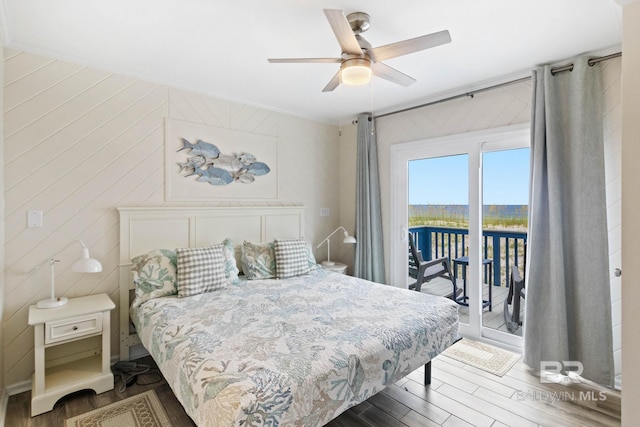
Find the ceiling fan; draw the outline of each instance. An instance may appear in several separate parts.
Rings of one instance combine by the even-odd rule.
[[[342,10],[330,9],[323,9],[342,50],[341,58],[272,58],[267,60],[271,63],[340,63],[340,69],[324,88],[323,92],[333,91],[341,83],[355,85],[368,83],[372,74],[403,86],[408,86],[414,83],[415,79],[381,62],[385,60],[434,47],[452,42],[449,32],[445,30],[402,41],[374,48],[360,35],[370,28],[370,19],[368,14],[361,12],[354,12],[346,16]]]

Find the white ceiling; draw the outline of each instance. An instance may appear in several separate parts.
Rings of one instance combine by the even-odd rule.
[[[615,51],[621,45],[621,7],[613,0],[308,0],[1,0],[0,16],[5,46],[88,65],[147,80],[330,123],[345,122],[364,110],[383,113],[523,75],[537,65],[555,63],[583,53]],[[329,94],[320,92],[338,69],[339,64],[268,64],[268,57],[339,57],[340,49],[323,12],[324,8],[341,9],[346,12],[363,11],[371,15],[371,28],[363,35],[374,47],[446,29],[451,33],[452,43],[384,62],[418,80],[413,86],[403,87],[375,77],[373,85],[339,88]]]

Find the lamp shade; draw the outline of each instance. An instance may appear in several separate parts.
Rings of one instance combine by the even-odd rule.
[[[348,85],[362,85],[368,83],[371,79],[372,72],[371,63],[367,58],[354,58],[353,59],[349,59],[343,62],[341,66],[341,76],[342,82]]]
[[[357,242],[354,236],[349,235],[345,232],[346,235],[343,241],[343,243],[348,244],[356,244]]]
[[[76,272],[87,273],[97,273],[102,271],[102,265],[97,259],[91,258],[89,252],[88,248],[83,247],[83,252],[82,257],[75,262],[72,267],[72,271]]]

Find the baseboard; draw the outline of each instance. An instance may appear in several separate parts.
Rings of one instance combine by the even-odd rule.
[[[7,390],[8,396],[11,396],[19,394],[23,392],[30,391],[32,387],[32,382],[30,378],[29,380],[25,380],[20,382],[9,385],[6,389]]]

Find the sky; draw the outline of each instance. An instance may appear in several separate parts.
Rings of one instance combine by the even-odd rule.
[[[409,204],[468,204],[468,155],[457,155],[444,157],[416,160],[409,162]],[[517,149],[483,153],[483,205],[495,204],[500,205],[528,205],[529,165],[529,148]]]

